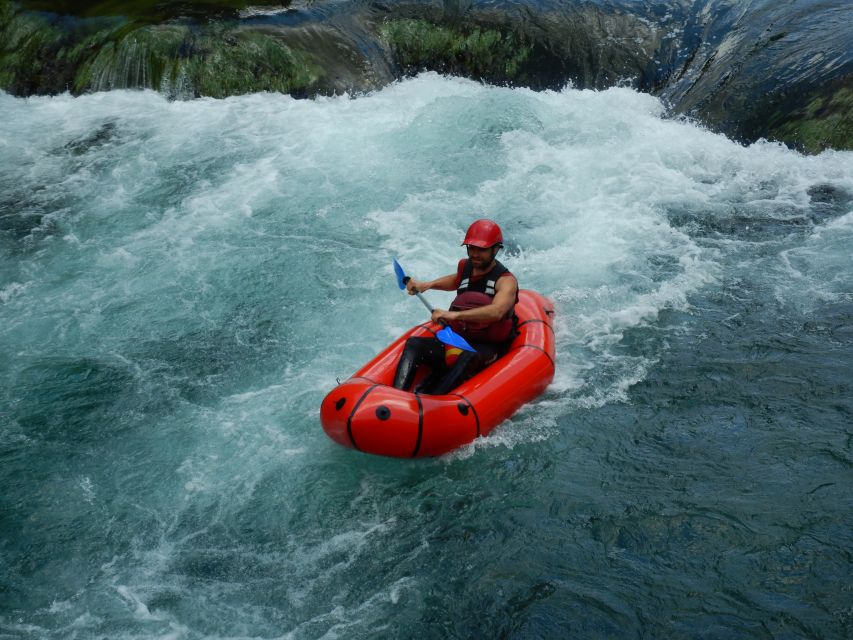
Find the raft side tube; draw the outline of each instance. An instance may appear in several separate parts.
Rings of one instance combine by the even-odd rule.
[[[348,432],[355,448],[375,454],[398,457],[409,457],[416,455],[423,432],[423,410],[419,396],[383,385],[375,388],[370,393],[366,393],[349,418]]]
[[[476,409],[480,417],[481,425],[480,435],[486,435],[499,424],[516,412],[520,407],[541,395],[553,379],[554,371],[553,361],[541,350],[533,347],[521,346],[506,355],[491,367],[479,373],[458,387],[454,392],[464,396]],[[522,371],[524,375],[500,375],[504,371],[509,372]]]
[[[420,395],[424,416],[422,441],[416,455],[420,457],[441,455],[471,442],[479,435],[479,416],[476,410],[466,398],[455,395],[440,396]]]
[[[359,401],[369,389],[376,385],[369,380],[362,378],[351,378],[333,389],[322,401],[320,411],[321,420],[324,430],[331,439],[342,446],[353,448],[357,448],[349,432],[349,420]]]

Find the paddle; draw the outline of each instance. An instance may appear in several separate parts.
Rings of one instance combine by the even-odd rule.
[[[442,342],[451,346],[467,351],[476,352],[476,350],[462,337],[453,331],[450,326],[445,325],[443,329],[439,330],[435,336]],[[398,281],[398,285],[401,290],[406,288],[406,284],[411,278],[406,275],[402,267],[395,258],[393,260],[394,270]],[[417,289],[414,289],[414,293],[432,314],[433,308]]]

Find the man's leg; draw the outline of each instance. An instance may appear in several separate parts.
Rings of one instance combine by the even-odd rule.
[[[443,346],[435,337],[410,337],[406,342],[396,370],[393,385],[396,389],[408,390],[414,379],[419,365],[426,364],[432,366],[434,371],[439,367],[443,366],[444,351]]]
[[[488,343],[479,343],[472,345],[477,352],[464,351],[460,354],[453,366],[428,392],[433,395],[441,395],[449,393],[463,382],[496,360],[500,353],[500,345]]]

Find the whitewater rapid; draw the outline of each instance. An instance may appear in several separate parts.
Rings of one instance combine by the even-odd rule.
[[[730,569],[648,565],[658,556],[713,558],[721,549],[698,542],[714,528],[736,548],[750,546],[737,502],[688,534],[652,534],[630,515],[645,508],[688,529],[708,506],[684,508],[670,485],[643,494],[667,468],[708,459],[721,443],[687,444],[685,432],[653,453],[630,424],[648,429],[675,424],[679,402],[735,407],[729,427],[744,430],[752,405],[714,384],[763,384],[748,373],[779,338],[796,342],[803,331],[817,341],[788,370],[791,381],[831,362],[839,377],[803,405],[798,431],[814,423],[807,406],[826,407],[832,454],[803,473],[840,490],[850,478],[849,383],[851,344],[843,328],[853,301],[853,154],[839,151],[808,157],[767,141],[744,147],[684,119],[669,119],[659,99],[630,90],[535,92],[425,74],[368,95],[299,100],[275,94],[171,102],[156,93],[127,91],[23,100],[0,94],[0,353],[4,563],[0,630],[14,637],[312,638],[405,637],[409,628],[431,637],[468,637],[497,629],[601,637],[626,626],[639,634],[691,637],[689,591],[710,595]],[[422,306],[397,290],[391,264],[394,256],[418,279],[453,272],[466,225],[481,215],[498,220],[508,241],[501,258],[525,287],[547,294],[557,305],[557,375],[549,391],[487,438],[441,460],[408,464],[342,450],[326,439],[317,420],[321,397],[405,329],[424,319]],[[795,620],[832,638],[843,631],[843,595],[813,612],[814,593],[838,585],[831,570],[791,593],[783,583],[766,589],[807,604],[789,607]],[[746,634],[778,605],[737,588],[744,602],[712,607],[713,629]],[[739,460],[718,463],[697,484],[738,477],[755,445],[748,430],[722,436]],[[623,534],[602,532],[602,517],[628,518]],[[849,497],[827,514],[843,530]],[[739,372],[712,370],[727,349]],[[660,598],[671,625],[645,613]],[[762,496],[777,500],[787,490],[771,479]],[[646,462],[641,478],[622,483],[626,470]],[[577,508],[558,525],[553,519],[573,499]],[[757,538],[773,538],[776,523],[758,528]],[[428,293],[434,305],[447,305],[451,294]],[[830,544],[850,551],[850,532]],[[647,545],[628,553],[633,538]]]

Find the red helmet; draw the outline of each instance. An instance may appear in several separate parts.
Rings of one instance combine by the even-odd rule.
[[[479,219],[472,223],[468,229],[462,244],[469,245],[481,248],[490,248],[497,245],[502,247],[503,237],[500,227],[494,221],[487,219]]]

